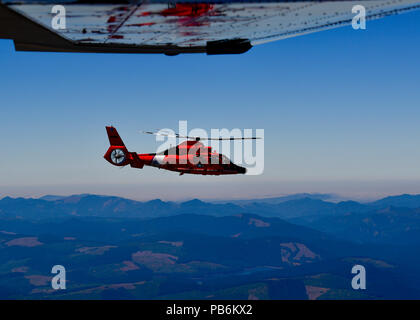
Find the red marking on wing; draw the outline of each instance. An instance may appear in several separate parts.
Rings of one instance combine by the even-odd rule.
[[[111,35],[110,34],[109,39],[122,39],[125,37],[122,35]]]
[[[110,16],[107,22],[108,23],[115,23],[116,21],[116,17],[114,16]]]
[[[166,17],[187,17],[191,18],[200,17],[208,14],[212,15],[216,15],[215,11],[214,13],[210,12],[214,9],[214,5],[210,4],[197,3],[193,4],[175,4],[175,6],[158,12],[148,11],[144,11],[137,15],[139,17],[143,16],[156,15],[160,15]]]
[[[190,17],[199,17],[204,15],[213,9],[214,6],[209,4],[176,4],[175,7],[166,9],[160,12],[161,15],[166,17],[167,16]]]

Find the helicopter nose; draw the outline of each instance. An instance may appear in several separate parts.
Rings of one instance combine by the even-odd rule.
[[[237,168],[236,168],[238,173],[243,174],[245,174],[247,171],[247,169],[243,167],[239,166],[237,166]]]

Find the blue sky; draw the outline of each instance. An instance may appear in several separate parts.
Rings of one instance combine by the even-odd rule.
[[[0,160],[0,196],[39,196],[45,194],[97,193],[119,195],[137,199],[238,198],[273,196],[297,192],[332,192],[355,198],[368,198],[405,192],[420,193],[420,11],[369,22],[365,31],[354,31],[350,26],[258,46],[246,54],[229,56],[181,55],[174,57],[159,55],[24,53],[14,52],[12,41],[0,40],[0,140],[2,148]],[[129,149],[139,152],[153,152],[158,145],[152,136],[141,135],[138,131],[167,127],[176,129],[180,120],[188,120],[189,128],[260,128],[265,130],[265,172],[259,176],[205,177],[184,175],[148,168],[142,170],[114,168],[102,158],[108,146],[104,126],[112,123],[119,130]]]

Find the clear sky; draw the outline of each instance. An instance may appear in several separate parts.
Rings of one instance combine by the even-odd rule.
[[[355,31],[349,27],[294,38],[255,47],[247,54],[228,56],[185,55],[173,57],[154,55],[15,53],[11,40],[0,40],[0,196],[39,196],[45,194],[97,193],[124,196],[137,199],[238,198],[273,196],[298,192],[332,192],[355,198],[368,198],[391,194],[420,192],[420,11],[369,22],[365,31]],[[102,158],[108,146],[104,125],[115,125],[131,151],[154,152],[158,144],[152,136],[141,135],[138,131],[159,128],[177,128],[179,120],[188,120],[189,128],[260,128],[265,130],[265,174],[258,176],[205,177],[178,174],[152,168],[140,170],[114,168]]]

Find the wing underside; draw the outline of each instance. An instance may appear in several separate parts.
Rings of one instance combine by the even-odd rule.
[[[125,52],[164,53],[169,54],[206,52],[210,54],[225,53],[239,53],[247,51],[251,46],[271,41],[275,41],[308,33],[349,25],[355,15],[352,11],[354,4],[365,6],[367,19],[375,19],[420,8],[420,0],[325,1],[184,1],[180,2],[144,1],[131,2],[110,0],[105,3],[65,0],[60,2],[19,0],[3,2],[0,6],[0,38],[14,39],[16,50],[31,51],[95,52]],[[57,4],[64,6],[66,17],[65,29],[56,30],[52,28],[53,13],[51,8]]]

